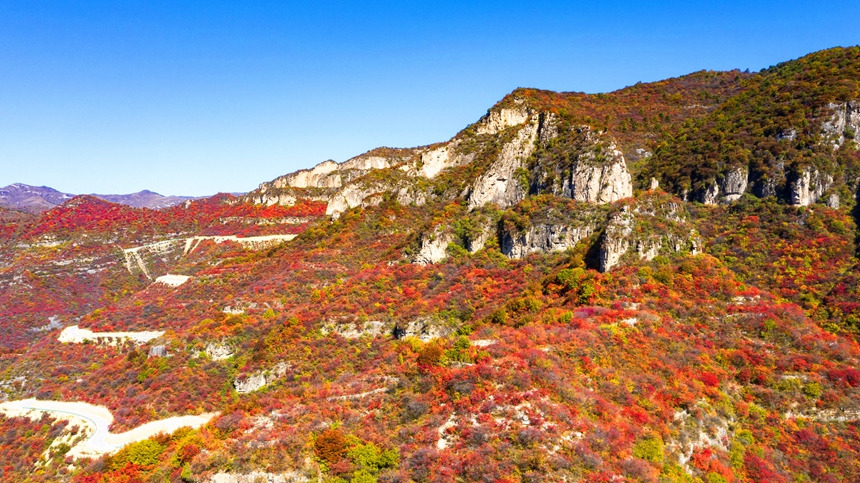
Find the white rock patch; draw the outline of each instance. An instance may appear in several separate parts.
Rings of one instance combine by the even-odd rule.
[[[187,282],[191,278],[188,276],[180,275],[176,275],[166,274],[168,275],[159,276],[155,281],[156,283],[160,283],[174,287],[177,287]]]
[[[131,340],[137,343],[144,343],[162,336],[166,332],[162,331],[119,332],[94,332],[87,329],[82,329],[75,325],[64,328],[57,340],[62,343],[82,343],[86,341],[101,342],[105,342],[111,345],[126,340]]]

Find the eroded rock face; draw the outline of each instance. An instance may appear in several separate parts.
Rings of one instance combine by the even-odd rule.
[[[271,184],[274,188],[297,187],[297,188],[318,187],[340,187],[340,178],[335,176],[328,176],[333,172],[339,168],[339,164],[331,160],[327,160],[308,170],[300,170],[294,173],[283,176],[274,180]],[[261,191],[265,186],[261,185]]]
[[[816,169],[812,167],[806,167],[799,173],[797,179],[789,186],[789,201],[796,206],[807,206],[817,201],[832,184],[833,180],[832,176],[826,174],[822,174]]]
[[[623,155],[611,140],[605,146],[601,145],[597,135],[589,132],[589,138],[595,145],[595,149],[587,152],[579,157],[572,171],[569,186],[569,196],[577,201],[600,203],[610,203],[625,198],[631,197],[633,193],[632,181]],[[606,161],[599,161],[598,156],[603,157]]]
[[[330,200],[326,208],[326,214],[330,216],[334,215],[338,215],[354,207],[361,205],[366,198],[376,193],[377,189],[373,189],[360,185],[349,185],[335,194]]]
[[[286,363],[280,362],[273,367],[272,369],[255,373],[243,379],[236,379],[234,382],[234,387],[238,393],[249,393],[260,389],[272,383],[286,374],[288,367]]]
[[[715,182],[704,190],[701,195],[700,200],[703,204],[710,205],[721,203],[730,203],[739,199],[745,193],[749,183],[749,173],[747,168],[742,167],[738,167],[727,172],[719,182]]]
[[[594,131],[591,127],[581,125],[561,128],[557,119],[551,115],[543,115],[540,136],[541,149],[530,162],[531,178],[530,190],[532,194],[548,193],[566,197],[582,202],[597,203],[609,203],[632,196],[633,192],[632,180],[623,154],[610,135]]]
[[[599,270],[605,272],[620,264],[626,256],[641,260],[650,260],[663,253],[679,253],[688,252],[693,255],[701,253],[701,239],[688,222],[687,215],[682,205],[674,201],[657,198],[639,200],[633,205],[625,205],[618,211],[611,215],[601,238],[599,250]]]
[[[476,181],[469,192],[469,209],[474,209],[492,202],[501,208],[506,208],[525,198],[528,187],[519,182],[515,175],[518,169],[523,168],[525,160],[534,152],[535,144],[538,134],[538,120],[533,119],[520,128],[512,140],[503,146],[498,157],[489,170]]]
[[[321,329],[322,334],[337,334],[348,339],[355,339],[364,336],[377,337],[386,334],[390,334],[393,328],[393,324],[388,324],[381,321],[369,321],[356,324],[351,322],[341,323],[332,323],[324,325]]]
[[[842,145],[846,140],[846,135],[855,142],[855,149],[860,149],[860,100],[840,103],[832,103],[827,106],[832,112],[831,118],[822,124],[822,132],[826,141],[831,143],[835,149]]]
[[[565,250],[574,247],[581,241],[592,235],[597,229],[597,225],[587,224],[575,226],[560,224],[537,224],[524,231],[514,233],[507,231],[503,232],[501,240],[501,250],[507,256],[513,258],[522,258],[532,253],[546,253]]]
[[[204,351],[205,353],[211,360],[216,361],[226,359],[230,357],[234,354],[233,350],[229,347],[223,344],[215,343],[214,342],[207,345]]]
[[[476,132],[479,134],[487,134],[494,135],[510,127],[522,124],[528,120],[533,113],[530,109],[524,106],[524,101],[520,100],[514,100],[518,107],[492,110],[479,120],[476,126]]]
[[[425,343],[434,339],[446,337],[454,332],[454,328],[447,325],[441,321],[430,317],[421,317],[406,323],[398,323],[394,330],[394,336],[398,339],[409,337],[416,337]]]
[[[447,248],[450,243],[454,241],[454,236],[451,232],[445,231],[441,226],[435,228],[432,232],[422,234],[419,252],[415,257],[414,263],[421,265],[437,263],[447,258]]]
[[[629,207],[625,207],[621,211],[615,214],[611,217],[601,240],[599,259],[599,269],[602,273],[608,271],[619,263],[621,258],[626,254],[630,247],[631,243],[631,235],[633,234],[634,216]]]
[[[748,170],[744,168],[737,168],[728,172],[722,181],[721,188],[723,195],[723,201],[730,202],[735,201],[741,197],[746,191],[748,183]]]

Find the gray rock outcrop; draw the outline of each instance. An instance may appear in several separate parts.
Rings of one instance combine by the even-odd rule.
[[[438,226],[432,231],[421,235],[420,247],[418,252],[414,259],[415,264],[424,265],[437,263],[447,258],[447,248],[450,243],[454,241],[455,237],[450,231],[446,231],[442,226]]]
[[[169,356],[166,345],[156,345],[150,347],[148,353],[148,357],[165,357]]]
[[[351,322],[339,323],[330,323],[326,324],[321,328],[321,332],[326,335],[331,334],[337,334],[348,339],[355,339],[364,336],[376,337],[385,334],[390,334],[393,328],[393,324],[389,324],[381,321],[369,321],[356,324]]]
[[[236,379],[234,382],[234,387],[238,393],[249,393],[260,389],[272,383],[286,374],[288,367],[286,363],[280,362],[270,370],[260,371],[250,375],[243,379]]]
[[[710,205],[721,203],[730,203],[737,200],[746,192],[749,182],[749,172],[747,168],[743,167],[737,167],[726,172],[720,180],[708,186],[701,194],[700,200],[703,204]]]
[[[476,132],[480,135],[485,134],[494,135],[510,127],[519,125],[524,123],[535,113],[525,105],[525,101],[521,99],[514,99],[515,106],[491,110],[476,123]]]
[[[587,224],[580,226],[559,225],[551,224],[540,224],[531,227],[527,230],[516,233],[505,231],[502,236],[501,243],[501,251],[510,258],[522,258],[532,253],[546,253],[565,250],[574,247],[581,241],[592,235],[596,231],[596,226]]]
[[[600,203],[609,203],[632,196],[632,181],[623,155],[613,141],[607,141],[604,146],[598,136],[589,130],[587,138],[594,144],[595,149],[588,151],[579,157],[572,170],[569,185],[569,197],[577,201]]]
[[[470,189],[468,209],[474,209],[492,202],[502,209],[511,206],[524,198],[528,193],[528,187],[518,182],[515,175],[518,169],[523,168],[525,160],[534,152],[537,137],[539,124],[537,118],[532,120],[520,127],[513,139],[502,147],[499,155],[488,171],[479,178]]]
[[[223,360],[231,357],[234,353],[233,349],[228,346],[224,344],[216,343],[212,342],[207,345],[204,351],[207,357],[214,361]]]
[[[394,334],[395,338],[400,339],[408,337],[415,337],[426,343],[434,339],[447,337],[454,332],[455,328],[434,317],[426,316],[420,317],[405,323],[398,323],[394,330]]]
[[[686,212],[680,203],[661,199],[639,199],[635,205],[623,205],[620,210],[611,215],[600,241],[599,252],[599,271],[606,272],[620,264],[625,257],[631,257],[640,260],[650,260],[663,253],[680,253],[687,252],[693,255],[700,254],[702,244],[698,234],[689,223]]]
[[[860,101],[855,100],[846,102],[828,104],[828,108],[832,113],[830,118],[826,121],[822,123],[822,133],[826,141],[832,144],[834,149],[840,147],[846,140],[846,135],[855,142],[855,149],[860,149]]]
[[[807,206],[816,202],[833,183],[833,177],[827,174],[821,174],[816,168],[807,166],[799,173],[796,180],[789,185],[789,201],[796,206]]]

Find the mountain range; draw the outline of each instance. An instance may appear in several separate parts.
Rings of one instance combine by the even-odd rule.
[[[827,49],[756,72],[704,71],[600,94],[517,88],[449,140],[413,148],[380,147],[340,163],[329,161],[266,182],[245,195],[220,194],[157,210],[122,205],[88,195],[56,200],[56,206],[28,213],[0,208],[0,482],[420,482],[860,482],[860,261],[857,257],[860,172],[860,47]]]
[[[0,205],[15,210],[33,213],[38,213],[49,209],[61,204],[66,201],[72,199],[75,195],[60,192],[52,188],[44,186],[39,187],[16,183],[0,189]],[[140,208],[162,209],[196,198],[184,196],[164,196],[148,190],[144,190],[139,192],[125,195],[101,195],[95,194],[91,196],[112,202]]]

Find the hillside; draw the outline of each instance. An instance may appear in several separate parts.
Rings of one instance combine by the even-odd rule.
[[[0,452],[0,481],[397,482],[487,481],[500,482],[850,482],[860,480],[860,292],[856,275],[858,123],[860,48],[826,50],[755,73],[706,71],[599,95],[516,89],[450,140],[414,148],[378,148],[341,163],[330,161],[276,179],[243,196],[220,195],[159,210],[127,207],[84,195],[37,215],[0,211],[0,400]],[[98,423],[48,408],[75,402],[81,415],[96,414]],[[111,434],[125,434],[122,449],[98,447]],[[169,422],[188,420],[195,426],[176,430]],[[165,427],[170,434],[150,434],[153,427]]]

